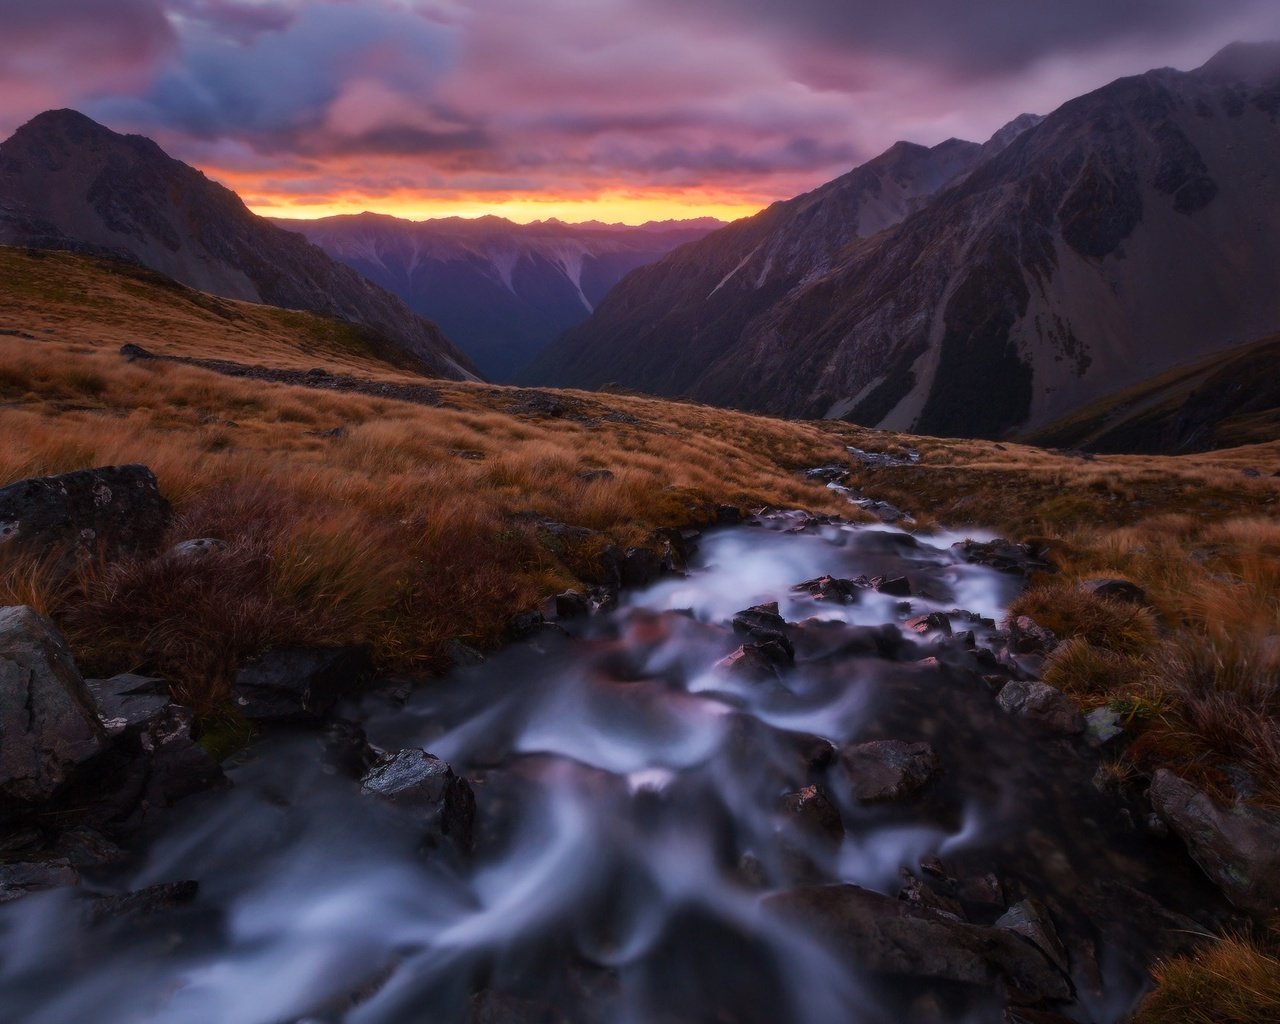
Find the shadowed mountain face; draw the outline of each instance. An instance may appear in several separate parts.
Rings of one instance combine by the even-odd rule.
[[[72,250],[129,259],[200,290],[226,297],[315,312],[349,321],[374,331],[402,354],[402,361],[433,374],[456,379],[474,376],[474,367],[434,325],[411,311],[398,299],[332,259],[301,237],[252,214],[235,194],[190,167],[167,156],[154,142],[140,136],[120,136],[75,111],[61,110],[38,115],[0,146],[0,244]]]
[[[569,332],[534,363],[529,379],[586,387],[609,383],[791,416],[827,416],[934,434],[993,436],[1044,425],[1103,396],[1280,328],[1280,178],[1280,46],[1232,46],[1196,72],[1160,70],[1117,82],[1067,104],[1042,122],[1003,132],[984,149],[955,142],[928,151],[899,146],[840,180],[689,245],[623,281],[585,324]],[[880,221],[866,215],[870,203],[887,195],[899,201]],[[928,176],[947,146],[962,159]],[[912,156],[914,173],[896,162]]]
[[[561,332],[584,321],[607,292],[630,271],[655,261],[678,246],[700,238],[722,224],[715,221],[668,222],[637,227],[565,224],[553,221],[522,226],[497,217],[443,219],[413,222],[374,213],[307,221],[276,221],[283,227],[300,232],[332,256],[401,297],[411,308],[438,323],[490,380],[507,381]]]

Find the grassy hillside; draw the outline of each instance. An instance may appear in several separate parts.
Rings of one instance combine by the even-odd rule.
[[[1280,334],[1170,372],[1091,405],[1027,437],[1032,443],[1102,452],[1197,452],[1280,439]]]
[[[857,487],[915,513],[921,526],[982,527],[1045,543],[1062,571],[1038,579],[1015,608],[1054,630],[1065,642],[1047,663],[1046,677],[1089,706],[1107,704],[1123,712],[1137,740],[1112,772],[1121,783],[1169,765],[1229,799],[1240,768],[1256,783],[1253,802],[1280,806],[1280,441],[1197,455],[1076,457],[1022,445],[909,437],[828,422],[791,422],[630,395],[543,391],[432,381],[428,403],[237,378],[180,363],[121,359],[123,341],[163,353],[295,368],[316,366],[395,384],[417,379],[381,364],[341,327],[303,315],[229,303],[81,258],[0,251],[0,455],[0,483],[88,466],[140,462],[152,467],[179,515],[168,541],[217,536],[228,548],[196,563],[156,556],[125,559],[62,579],[40,558],[10,559],[0,567],[0,604],[29,603],[56,618],[89,673],[145,670],[162,675],[213,724],[225,720],[230,678],[243,660],[277,643],[368,643],[384,668],[430,672],[445,666],[450,640],[491,648],[505,639],[508,618],[560,589],[599,580],[604,547],[654,543],[657,529],[713,522],[718,505],[784,505],[859,517],[840,495],[804,478],[803,469],[834,461],[850,462]],[[1101,575],[1127,578],[1147,590],[1149,608],[1081,594],[1077,580]],[[845,452],[848,444],[876,453],[918,449],[919,463],[871,469]],[[1193,991],[1201,964],[1170,965],[1181,991]],[[1249,964],[1269,962],[1264,941]]]

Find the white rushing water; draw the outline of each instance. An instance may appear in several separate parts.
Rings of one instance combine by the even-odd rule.
[[[1087,784],[1085,768],[1041,759],[1035,744],[999,718],[979,677],[948,667],[966,657],[964,641],[926,643],[904,624],[909,615],[957,609],[998,620],[1017,586],[1013,578],[963,562],[949,549],[958,536],[911,537],[893,529],[831,526],[811,533],[736,527],[707,536],[691,573],[624,596],[622,608],[579,625],[572,639],[551,633],[414,691],[407,702],[375,695],[349,710],[379,749],[426,748],[472,780],[479,808],[474,859],[420,851],[418,824],[398,810],[360,793],[359,783],[325,761],[318,737],[304,733],[265,739],[237,760],[231,789],[187,800],[128,868],[93,880],[97,888],[124,891],[187,878],[200,882],[195,903],[146,918],[87,925],[79,892],[39,893],[0,909],[0,1018],[9,1024],[265,1024],[307,1020],[367,1024],[554,1021],[647,1024],[714,1021],[779,1024],[899,1021],[915,996],[867,979],[817,935],[762,910],[762,896],[803,883],[850,882],[890,894],[928,857],[980,874],[989,865],[1028,882],[1050,846],[1082,873],[1107,856],[1097,835],[1072,835],[1048,786]],[[852,798],[840,765],[816,767],[809,753],[824,741],[839,749],[872,737],[932,742],[946,769],[924,798],[868,807]],[[771,600],[793,628],[798,664],[775,678],[752,678],[717,665],[744,640],[726,625],[735,612]],[[1078,1019],[1117,1020],[1140,990],[1140,975],[1101,939],[1094,945],[1106,985],[1079,983]],[[854,604],[822,603],[793,585],[826,574],[847,578],[907,574],[911,603],[866,589]],[[818,779],[842,819],[843,839],[815,831],[784,811],[785,798]],[[999,1019],[981,996],[965,996],[941,1011],[944,1019]],[[874,636],[898,638],[893,656],[875,652]],[[1076,883],[1049,876],[1045,900]],[[981,642],[990,626],[963,620]]]

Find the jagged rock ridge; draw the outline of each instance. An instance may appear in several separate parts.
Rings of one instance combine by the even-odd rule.
[[[415,222],[384,215],[368,213],[309,221],[276,221],[280,226],[300,232],[335,258],[402,298],[411,308],[439,324],[491,380],[508,380],[562,331],[583,321],[612,287],[633,269],[654,262],[676,247],[700,238],[722,224],[718,221],[665,222],[634,227],[593,223],[578,225],[549,221],[520,225],[493,215],[475,219],[447,218]]]
[[[963,143],[968,158],[931,191],[922,183],[894,223],[852,217],[886,180],[885,163],[907,152],[901,145],[840,180],[685,247],[622,282],[586,323],[563,336],[535,363],[530,379],[583,386],[614,382],[648,391],[786,415],[842,417],[868,424],[935,434],[995,436],[1048,424],[1084,404],[1178,366],[1263,336],[1279,327],[1280,203],[1280,44],[1233,46],[1197,71],[1158,70],[1121,80],[1064,105],[1046,119],[1001,132],[984,154]],[[805,213],[817,204],[828,233],[815,239]],[[710,279],[728,266],[722,285]]]

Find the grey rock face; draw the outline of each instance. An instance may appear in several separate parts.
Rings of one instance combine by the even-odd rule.
[[[831,885],[782,892],[766,900],[767,909],[798,924],[842,958],[872,973],[959,982],[983,986],[1014,988],[1029,1002],[1068,999],[1073,994],[1068,980],[1039,950],[1008,931],[968,924],[924,908],[852,885]]]
[[[1242,806],[1222,809],[1206,794],[1168,770],[1162,769],[1155,773],[1150,789],[1151,801],[1160,817],[1185,843],[1193,859],[1230,900],[1242,909],[1264,916],[1271,916],[1280,911],[1280,814]]]
[[[447,763],[422,750],[409,748],[384,757],[362,778],[362,792],[380,798],[421,818],[426,845],[433,846],[448,840],[459,852],[469,853],[472,847],[475,816],[475,799],[469,783],[455,774]]]
[[[51,797],[69,778],[75,768],[103,750],[105,739],[91,696],[57,628],[25,605],[0,609],[0,796],[31,803]]]
[[[323,717],[343,695],[353,692],[373,672],[367,652],[360,648],[340,647],[336,648],[284,648],[271,651],[257,661],[243,667],[237,674],[234,685],[235,700],[242,713],[249,719],[313,719]]]
[[[853,794],[859,801],[872,802],[901,799],[912,795],[926,784],[940,767],[937,755],[927,742],[908,743],[896,740],[883,740],[860,744],[842,752],[841,760],[852,781]]]
[[[98,704],[101,722],[107,735],[112,737],[144,729],[158,718],[171,703],[165,684],[160,680],[132,674],[123,674],[104,680],[86,679],[86,686]]]
[[[23,480],[0,489],[0,554],[23,552],[41,554],[62,550],[70,555],[101,552],[107,555],[149,549],[159,544],[173,514],[167,500],[160,494],[154,474],[145,466],[131,465],[83,470],[54,476]]]
[[[1006,713],[1015,715],[1052,733],[1067,735],[1077,735],[1085,730],[1085,721],[1077,705],[1062,692],[1042,682],[1011,681],[998,693],[997,702]]]

